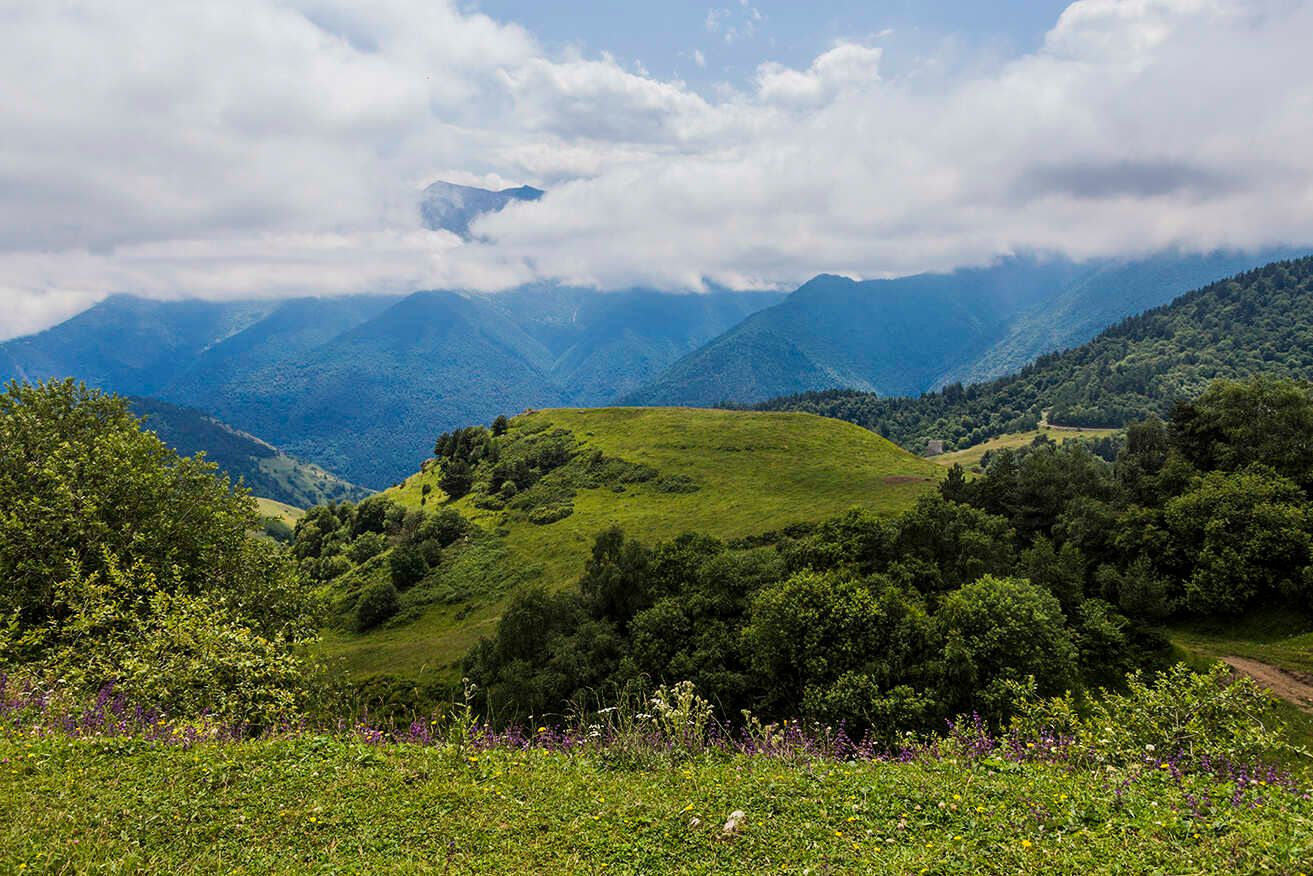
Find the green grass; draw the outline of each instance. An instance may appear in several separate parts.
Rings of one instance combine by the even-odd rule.
[[[258,515],[264,518],[271,518],[280,520],[294,527],[299,519],[305,515],[305,510],[272,499],[256,497]]]
[[[1074,439],[1102,438],[1116,434],[1120,430],[1116,429],[1049,427],[1043,427],[1033,430],[1006,434],[980,443],[964,449],[938,455],[930,458],[934,463],[947,467],[960,463],[967,470],[979,465],[984,454],[992,450],[1014,449],[1030,445],[1038,437],[1043,435],[1059,443]]]
[[[501,531],[502,571],[471,563],[463,585],[471,591],[462,602],[466,617],[450,601],[432,605],[414,621],[362,635],[342,631],[327,634],[321,650],[357,675],[383,671],[405,674],[426,668],[452,672],[454,663],[482,636],[491,633],[512,580],[537,580],[554,589],[571,585],[580,575],[597,532],[617,524],[629,535],[650,543],[694,530],[727,539],[767,533],[795,523],[819,521],[857,506],[892,515],[907,508],[943,478],[943,468],[906,452],[880,436],[852,424],[808,414],[743,412],[673,408],[546,409],[512,419],[511,436],[545,427],[567,429],[587,447],[630,462],[651,465],[663,477],[683,475],[700,487],[689,493],[661,492],[656,482],[628,484],[622,493],[606,488],[580,490],[573,499],[573,514],[551,524],[539,525],[475,507],[468,497],[453,505],[489,532]],[[408,507],[440,508],[444,499],[435,470],[414,475],[385,494]]]
[[[497,751],[464,756],[452,749],[364,745],[325,737],[232,744],[203,743],[189,750],[128,740],[0,739],[0,871],[7,873],[229,872],[474,873],[897,873],[1254,873],[1295,874],[1308,871],[1313,855],[1313,801],[1268,788],[1260,805],[1230,805],[1231,785],[1196,775],[1176,780],[1153,769],[1115,793],[1131,772],[997,761],[888,763],[785,762],[740,756],[701,758],[682,766],[647,769],[609,768],[594,756]],[[1193,818],[1182,804],[1185,792],[1217,801],[1205,817]],[[721,827],[735,809],[747,816],[741,831],[725,838]]]

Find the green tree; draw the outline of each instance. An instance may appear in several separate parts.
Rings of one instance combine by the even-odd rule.
[[[315,605],[285,547],[250,536],[257,523],[256,506],[244,489],[235,489],[201,458],[180,458],[129,414],[125,401],[69,380],[27,385],[11,383],[0,397],[0,582],[0,665],[26,664],[88,688],[115,681],[144,702],[193,715],[206,708],[236,720],[271,721],[277,711],[305,706],[302,681],[311,670],[300,655],[315,623]]]
[[[945,702],[952,712],[976,708],[997,718],[1005,714],[1011,701],[1011,685],[1023,683],[1032,675],[1041,694],[1057,694],[1069,688],[1077,678],[1077,652],[1057,599],[1045,590],[1021,579],[987,576],[946,595],[933,619],[944,648],[941,656]]]
[[[750,617],[743,634],[749,662],[762,680],[773,711],[778,714],[809,713],[829,719],[843,718],[868,726],[878,719],[890,717],[881,702],[893,689],[916,679],[925,654],[928,629],[924,610],[913,595],[878,578],[869,585],[840,572],[821,573],[805,571],[763,588],[752,601]],[[867,691],[860,700],[853,697],[858,682]]]
[[[472,487],[474,480],[474,471],[471,465],[463,459],[456,458],[448,461],[443,464],[438,484],[451,500],[456,500],[466,495]]]
[[[402,544],[394,549],[389,558],[389,570],[391,582],[397,590],[405,591],[422,580],[428,571],[429,565],[423,552],[417,546],[410,544]]]
[[[1184,580],[1186,606],[1192,611],[1237,613],[1252,605],[1258,596],[1279,593],[1290,596],[1302,588],[1302,570],[1310,562],[1310,510],[1298,485],[1257,464],[1235,473],[1213,472],[1199,479],[1191,490],[1167,503],[1163,517],[1169,534],[1166,566]]]

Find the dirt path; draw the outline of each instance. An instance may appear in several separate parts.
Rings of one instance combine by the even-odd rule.
[[[1313,713],[1313,678],[1305,674],[1282,669],[1253,659],[1231,656],[1220,658],[1237,671],[1254,679],[1260,686],[1268,688],[1277,696],[1289,702],[1304,711]]]

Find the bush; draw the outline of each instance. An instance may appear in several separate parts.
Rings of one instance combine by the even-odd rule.
[[[356,609],[355,628],[357,632],[363,632],[371,629],[393,617],[400,610],[400,599],[398,591],[390,580],[373,584],[362,593]]]
[[[170,710],[177,717],[198,717],[204,710],[229,720],[265,726],[279,719],[294,719],[304,706],[309,667],[300,656],[314,632],[316,607],[286,548],[251,536],[259,521],[249,493],[214,475],[215,467],[200,458],[180,458],[129,414],[126,402],[69,380],[28,385],[10,384],[0,396],[0,586],[0,672],[17,665],[91,690],[115,682],[139,701]],[[325,531],[313,523],[319,549]],[[305,564],[322,562],[307,554]]]
[[[573,512],[573,505],[566,503],[554,504],[537,507],[531,510],[528,516],[529,521],[538,525],[546,525],[569,517]]]
[[[389,559],[389,568],[391,583],[396,591],[405,590],[422,580],[428,570],[428,564],[422,552],[414,545],[405,544],[395,548]]]
[[[365,532],[356,537],[347,550],[347,555],[351,561],[357,564],[363,563],[386,550],[388,543],[386,536],[379,532]]]
[[[1219,765],[1248,766],[1260,760],[1278,757],[1288,749],[1284,724],[1276,714],[1275,701],[1247,677],[1235,678],[1227,665],[1218,662],[1206,673],[1197,673],[1180,663],[1148,680],[1140,673],[1129,674],[1125,693],[1104,692],[1088,704],[1087,713],[1083,718],[1069,697],[1021,703],[1013,727],[1027,737],[1055,733],[1072,736],[1094,761],[1119,764],[1175,761],[1195,765],[1206,759]]]
[[[946,595],[933,619],[944,644],[941,661],[946,690],[953,712],[975,708],[994,717],[1004,715],[1010,705],[1012,686],[1032,675],[1041,694],[1056,694],[1068,688],[1076,679],[1077,653],[1058,601],[1050,593],[1021,579],[987,576]]]

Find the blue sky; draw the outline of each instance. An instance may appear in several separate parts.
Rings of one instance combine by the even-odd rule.
[[[920,2],[913,0],[812,0],[808,3],[750,0],[635,2],[628,0],[483,0],[469,5],[499,19],[514,21],[533,31],[549,48],[575,47],[587,55],[608,51],[624,63],[639,63],[657,77],[679,77],[701,89],[722,80],[738,86],[765,60],[803,68],[838,40],[879,43],[885,50],[885,69],[894,76],[923,53],[940,50],[946,42],[959,45],[967,55],[1004,58],[1035,50],[1068,3],[1063,0],[955,0],[948,2]],[[693,53],[700,52],[705,66],[697,64]],[[889,30],[895,39],[877,36]]]

